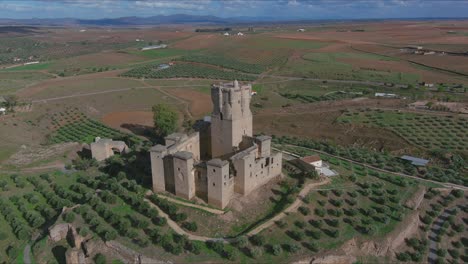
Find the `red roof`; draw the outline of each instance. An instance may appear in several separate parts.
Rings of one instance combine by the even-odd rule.
[[[318,162],[316,161],[321,161],[321,159],[319,155],[314,155],[310,156],[307,156],[302,158],[303,161],[309,163]]]

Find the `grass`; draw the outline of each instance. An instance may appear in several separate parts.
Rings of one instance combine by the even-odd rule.
[[[14,71],[33,71],[46,70],[50,68],[53,65],[52,62],[45,62],[43,63],[39,63],[35,64],[25,65],[15,67],[2,70],[0,71],[7,71],[5,72]]]
[[[366,69],[356,69],[350,64],[338,61],[339,58],[366,58],[374,60],[388,60],[390,59],[374,55],[351,53],[307,53],[302,58],[288,61],[279,71],[281,73],[287,75],[308,77],[326,79],[349,80],[363,80],[404,84],[416,84],[420,79],[419,75],[407,73],[382,71]]]
[[[176,57],[186,55],[194,52],[195,51],[190,51],[175,49],[166,48],[164,49],[157,49],[141,51],[131,51],[128,53],[141,56],[152,59],[166,58],[171,57]]]

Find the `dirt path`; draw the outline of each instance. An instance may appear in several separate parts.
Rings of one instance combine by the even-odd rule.
[[[31,248],[30,244],[27,244],[24,249],[23,254],[23,258],[24,264],[32,264],[31,259],[30,253],[31,249]]]
[[[437,243],[435,240],[436,237],[443,224],[447,219],[450,213],[453,209],[454,208],[450,209],[445,209],[434,221],[430,229],[429,236],[428,234],[429,240],[429,248],[428,259],[428,263],[435,263],[438,257],[437,252]]]
[[[260,232],[274,224],[275,222],[284,217],[289,213],[297,211],[298,207],[302,204],[302,199],[314,188],[329,183],[331,179],[327,178],[323,181],[319,182],[315,182],[307,184],[299,193],[295,201],[289,206],[281,212],[274,217],[265,222],[257,227],[246,233],[247,236],[251,236],[256,234]],[[224,243],[232,242],[236,238],[217,238],[201,236],[192,234],[187,232],[183,229],[164,212],[156,205],[146,198],[143,199],[150,204],[149,205],[157,210],[162,217],[166,218],[168,224],[173,230],[175,232],[180,235],[185,235],[191,240],[204,241],[202,242],[211,241],[220,241]],[[205,208],[202,209],[205,210]]]
[[[395,175],[413,179],[442,185],[448,188],[459,189],[464,191],[468,191],[468,187],[463,186],[455,184],[435,181],[421,178],[414,176],[396,172],[394,172],[379,168],[363,163],[359,162],[346,158],[341,157],[339,156],[333,155],[323,151],[305,147],[294,145],[289,144],[285,144],[286,146],[290,146],[295,147],[306,149],[319,153],[333,157],[342,160],[346,161],[363,166],[369,168],[382,172]],[[280,150],[276,148],[273,149],[275,149],[287,153],[285,154],[294,155],[298,156],[297,155],[283,150]]]
[[[331,180],[327,177],[324,181],[311,183],[307,184],[299,193],[297,196],[296,200],[288,207],[285,210],[278,214],[274,217],[255,228],[250,231],[245,235],[250,236],[251,236],[259,233],[265,229],[271,226],[277,221],[283,218],[288,215],[288,213],[296,212],[299,207],[303,202],[302,199],[313,189],[318,186],[324,185],[330,183]]]
[[[182,201],[177,199],[171,198],[171,197],[160,194],[157,196],[165,199],[171,202],[179,204],[185,206],[199,209],[213,214],[220,215],[224,214],[226,212],[225,211],[200,205]],[[153,192],[152,191],[148,191],[147,194],[147,196],[153,194]]]
[[[148,202],[151,207],[155,208],[162,217],[166,218],[168,224],[171,229],[175,232],[180,235],[186,235],[190,240],[203,241],[203,242],[210,241],[221,241],[226,243],[232,240],[233,239],[221,238],[214,238],[202,236],[195,235],[187,232],[184,230],[174,221],[163,211],[156,205],[146,198],[143,199],[147,202]]]

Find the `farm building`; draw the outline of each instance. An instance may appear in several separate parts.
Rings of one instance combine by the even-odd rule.
[[[143,47],[141,50],[143,51],[148,50],[158,49],[167,48],[167,45],[165,44],[161,44],[159,45],[155,45]]]
[[[301,161],[314,167],[317,173],[322,176],[330,177],[338,175],[338,172],[335,171],[331,169],[330,168],[328,164],[323,162],[319,155],[311,155],[313,156],[308,156],[301,158]]]
[[[222,35],[226,36],[230,36],[231,35],[227,32],[226,32]]]
[[[296,31],[298,32],[305,32],[305,29],[301,28]]]
[[[239,36],[243,36],[245,35],[241,32],[238,32],[237,35]]]
[[[399,97],[398,96],[397,94],[387,93],[375,93],[375,97],[393,98]]]
[[[0,107],[0,115],[2,115],[6,114],[6,108],[2,107]]]
[[[419,166],[426,166],[429,161],[430,160],[427,160],[411,156],[405,155],[400,158],[407,161],[410,161],[412,165]]]

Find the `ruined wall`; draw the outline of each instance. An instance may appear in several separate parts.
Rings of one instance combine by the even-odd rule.
[[[180,197],[190,200],[195,196],[195,183],[192,153],[188,152],[177,152],[173,157],[173,161],[175,188],[175,194]]]
[[[207,202],[208,202],[208,182],[206,164],[204,166],[200,164],[200,165],[195,166],[195,188],[196,196],[202,199]]]
[[[152,175],[152,188],[154,192],[159,192],[164,191],[166,190],[165,173],[164,158],[167,154],[166,148],[162,145],[153,146],[150,150],[151,167]]]
[[[207,162],[207,168],[208,190],[208,203],[221,209],[225,208],[231,199],[234,192],[234,181],[233,177],[229,173],[229,162],[218,159],[214,159]]]

